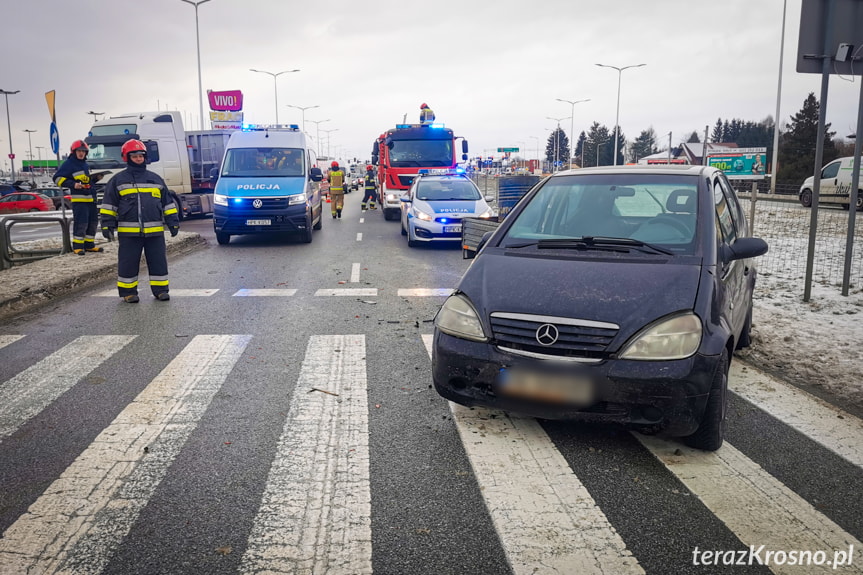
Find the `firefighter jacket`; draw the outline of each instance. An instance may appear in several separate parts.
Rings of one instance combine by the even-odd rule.
[[[329,175],[330,189],[331,192],[344,192],[345,173],[340,169],[337,170],[330,171]]]
[[[179,227],[178,207],[173,200],[163,179],[158,175],[147,170],[144,166],[131,165],[111,178],[106,186],[100,211],[102,222],[102,227],[116,229],[118,236],[139,236],[150,237],[163,235],[166,223],[168,227]]]
[[[72,203],[94,203],[96,199],[95,189],[91,188],[90,183],[90,172],[88,164],[85,160],[78,160],[73,151],[73,155],[66,159],[54,175],[53,180],[58,187],[69,189]],[[81,183],[84,187],[77,189],[75,187],[76,182]]]
[[[370,171],[366,173],[364,182],[364,186],[365,190],[375,190],[377,186],[374,174]]]

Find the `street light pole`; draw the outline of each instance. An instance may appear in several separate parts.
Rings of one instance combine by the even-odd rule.
[[[559,160],[560,146],[559,138],[560,134],[560,120],[570,119],[570,117],[558,118],[546,117],[547,119],[551,119],[557,121],[557,127],[554,133],[555,135],[555,140],[554,163],[552,173],[554,173],[558,170],[556,165]]]
[[[320,105],[316,105],[304,107],[293,105],[288,104],[287,107],[295,108],[301,110],[302,114],[302,131],[305,135],[305,111],[309,109],[318,108]]]
[[[13,95],[18,93],[21,91],[9,91],[0,89],[0,93],[4,94],[5,98],[7,117],[7,122],[9,138],[9,156],[11,172],[11,178],[13,182],[15,181],[14,158],[14,154],[12,141],[11,128],[8,100],[8,95]]]
[[[279,125],[278,114],[277,87],[276,78],[280,75],[288,73],[299,72],[300,70],[298,69],[282,71],[282,72],[275,73],[263,70],[251,69],[249,71],[260,73],[264,73],[272,76],[274,81],[274,97],[275,109],[276,125]]]
[[[327,152],[326,156],[329,157],[330,155],[330,133],[336,131],[338,131],[338,129],[332,129],[328,130],[321,130],[327,134]]]
[[[196,36],[197,56],[198,78],[198,92],[200,121],[199,119],[200,130],[204,130],[203,113],[203,99],[202,95],[203,91],[202,86],[201,65],[200,46],[199,24],[198,17],[198,6],[211,0],[180,0],[194,6],[195,10]],[[204,166],[203,155],[201,155],[201,179],[205,179],[204,172]]]
[[[100,119],[96,116],[105,115],[105,113],[96,112],[92,111],[87,112],[87,114],[95,116],[94,117],[94,121],[98,121]]]
[[[24,132],[28,133],[28,138],[29,154],[31,165],[31,171],[30,169],[31,177],[31,181],[35,182],[35,176],[33,171],[33,167],[32,163],[33,159],[32,152],[32,143],[31,134],[37,132],[36,130],[25,129]]]
[[[571,158],[574,154],[574,110],[575,104],[590,101],[590,99],[585,99],[574,101],[563,99],[558,98],[555,100],[562,102],[571,104],[571,118],[570,141],[570,161],[571,163]]]
[[[43,146],[36,146],[37,151],[38,153],[38,157],[40,172],[41,175],[44,175],[44,171],[45,171],[43,166],[41,166],[41,161],[42,150],[46,148]]]
[[[327,120],[310,120],[310,122],[312,122],[316,124],[316,147],[320,148],[321,145],[320,140],[320,131],[319,124],[325,122],[330,121],[330,119],[325,119]]]
[[[614,152],[613,165],[617,166],[619,131],[619,113],[620,95],[622,71],[627,69],[645,66],[647,64],[642,64],[619,67],[609,65],[599,64],[595,64],[600,67],[611,68],[618,71],[618,84],[617,103],[614,136]]]

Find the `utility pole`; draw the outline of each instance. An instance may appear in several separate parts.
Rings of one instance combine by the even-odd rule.
[[[21,90],[11,91],[0,89],[0,94],[4,94],[5,98],[9,139],[9,156],[11,171],[11,178],[13,182],[15,181],[14,154],[12,140],[11,125],[8,101],[8,95],[13,95],[19,93]]]
[[[33,164],[32,143],[31,134],[38,131],[36,130],[24,129],[26,130],[22,130],[28,134],[29,156],[31,165],[30,169],[31,177],[31,181],[35,183],[35,175],[33,171]]]

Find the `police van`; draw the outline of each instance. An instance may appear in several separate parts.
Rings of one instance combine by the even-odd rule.
[[[312,241],[312,232],[322,228],[323,202],[320,186],[323,175],[317,164],[317,157],[297,125],[247,126],[232,134],[227,144],[214,194],[214,227],[218,244],[228,244],[232,235],[280,232],[299,235],[306,244]]]

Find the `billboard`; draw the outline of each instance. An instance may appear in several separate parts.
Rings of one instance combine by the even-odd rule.
[[[213,129],[241,129],[243,122],[243,112],[217,111],[210,111],[210,119]]]
[[[216,111],[237,112],[242,110],[243,104],[243,96],[241,90],[221,91],[217,92],[208,89],[208,98],[210,109]]]
[[[766,147],[756,148],[732,148],[725,150],[708,151],[707,162],[709,166],[722,170],[729,179],[763,179],[765,175],[766,155]]]

